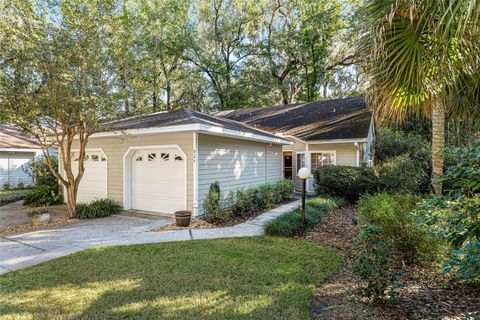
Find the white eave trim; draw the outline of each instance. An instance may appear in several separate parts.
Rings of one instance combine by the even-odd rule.
[[[122,130],[96,133],[89,137],[94,138],[111,137],[129,135],[149,135],[163,133],[167,133],[190,132],[194,131],[208,134],[226,136],[241,139],[280,144],[292,144],[292,142],[284,139],[274,137],[270,137],[259,134],[226,129],[220,127],[201,124],[188,124],[184,125],[180,125],[161,127]]]
[[[42,151],[42,149],[41,148],[37,149],[18,148],[17,148],[0,148],[0,152],[26,152],[37,153]]]
[[[311,144],[322,144],[341,143],[357,143],[368,142],[368,138],[359,138],[355,139],[340,139],[320,140],[310,140],[304,141],[304,143]]]

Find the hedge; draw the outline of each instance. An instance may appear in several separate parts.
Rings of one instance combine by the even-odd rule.
[[[322,218],[330,211],[343,204],[342,198],[321,197],[316,197],[306,202],[305,217],[306,223],[303,225],[301,218],[301,206],[272,220],[266,225],[265,230],[266,234],[274,236],[280,236],[289,237],[303,234],[305,231],[321,222]]]

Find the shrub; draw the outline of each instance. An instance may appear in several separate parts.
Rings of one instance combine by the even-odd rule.
[[[221,210],[220,201],[220,194],[211,187],[208,193],[204,200],[203,205],[204,210],[208,221],[216,221],[224,219],[228,216],[228,211]]]
[[[43,156],[37,159],[29,162],[22,167],[23,171],[29,175],[32,179],[36,185],[49,185],[58,184],[57,180],[50,170],[47,162]],[[51,156],[52,164],[54,168],[58,169],[58,160],[55,156]]]
[[[33,188],[28,191],[25,197],[24,201],[24,205],[39,206],[47,206],[57,204],[63,202],[63,198],[59,191],[59,185],[55,183],[51,185],[40,185]]]
[[[419,220],[419,225],[426,228],[434,235],[440,237],[451,246],[451,257],[444,264],[445,272],[453,272],[461,279],[469,281],[480,280],[480,255],[478,250],[480,241],[480,193],[472,197],[460,196],[454,199],[445,196],[428,199],[423,201],[418,207],[415,214]]]
[[[0,205],[4,205],[5,204],[14,202],[19,201],[25,198],[25,196],[28,191],[29,190],[0,190]]]
[[[378,182],[378,178],[372,168],[364,167],[338,166],[323,166],[314,172],[314,181],[315,189],[317,194],[326,193],[335,196],[343,197],[350,201],[356,201],[363,194],[376,191]]]
[[[306,222],[304,226],[301,220],[301,208],[297,208],[274,219],[268,223],[265,228],[266,235],[279,236],[289,237],[302,234],[309,228],[318,224],[326,213],[338,207],[337,200],[340,204],[342,201],[327,197],[317,197],[306,202],[305,217]]]
[[[448,260],[445,264],[445,272],[454,272],[456,276],[464,280],[471,281],[475,281],[480,282],[480,242],[473,242],[465,245],[462,249],[458,249],[453,251],[453,257]]]
[[[431,149],[430,142],[421,135],[392,130],[383,130],[377,134],[374,146],[374,152],[376,161],[379,163],[387,162],[391,159],[401,155],[405,155],[409,156],[417,167],[427,171],[426,173],[428,176],[428,169],[431,165]]]
[[[99,199],[87,203],[83,203],[77,204],[75,213],[75,217],[79,219],[85,219],[106,217],[118,213],[121,207],[112,200],[110,199]]]
[[[396,250],[396,254],[409,265],[422,258],[429,258],[433,257],[436,247],[436,243],[425,231],[418,227],[416,221],[411,217],[410,213],[421,199],[421,198],[415,195],[407,194],[398,194],[392,195],[385,193],[379,193],[379,194],[362,196],[358,204],[359,214],[368,224],[373,225],[379,229],[387,242]]]
[[[255,187],[251,187],[245,190],[243,189],[228,192],[226,196],[222,197],[218,184],[214,187],[210,188],[209,192],[205,198],[203,206],[206,214],[206,219],[212,221],[220,221],[232,215],[237,215],[246,217],[262,210],[270,208],[284,201],[291,199],[294,189],[294,185],[292,181],[283,180],[272,184],[266,184]]]
[[[400,155],[389,160],[375,167],[378,173],[379,179],[378,189],[383,191],[392,192],[398,192],[402,193],[407,192],[414,192],[418,191],[421,182],[425,174],[422,169],[417,167],[412,159],[407,155]]]
[[[11,183],[7,181],[8,182],[4,182],[3,185],[3,189],[6,190],[10,190],[12,188],[12,184]]]
[[[354,248],[354,255],[352,261],[352,269],[362,280],[366,282],[366,287],[361,291],[363,295],[376,301],[384,300],[387,289],[390,289],[388,295],[391,296],[394,294],[394,285],[400,275],[393,270],[394,260],[390,253],[391,251],[391,245],[384,241],[385,237],[380,229],[372,226],[367,226],[362,228],[357,237]]]
[[[472,147],[466,148],[449,148],[445,149],[445,157],[452,160],[450,165],[448,166],[444,176],[442,179],[445,184],[446,189],[457,195],[464,195],[471,196],[476,193],[480,193],[480,142],[477,141]]]

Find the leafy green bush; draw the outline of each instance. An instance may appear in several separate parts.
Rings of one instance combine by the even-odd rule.
[[[402,193],[407,192],[414,192],[418,191],[421,182],[424,176],[424,172],[416,166],[413,160],[407,155],[402,155],[389,159],[390,160],[375,167],[378,173],[379,178],[378,185],[379,190],[390,192],[398,192]]]
[[[363,295],[376,301],[382,300],[386,297],[386,292],[389,288],[388,297],[394,294],[395,283],[398,279],[399,273],[394,271],[393,267],[395,263],[395,259],[391,255],[392,246],[384,240],[385,236],[380,229],[372,226],[367,226],[362,228],[358,235],[354,248],[354,255],[352,261],[352,269],[362,280],[366,282],[366,287],[361,290]]]
[[[378,166],[389,161],[399,156],[408,156],[411,160],[415,169],[412,171],[406,171],[407,175],[403,174],[404,178],[408,178],[408,173],[415,173],[418,179],[418,183],[413,190],[417,189],[421,192],[427,192],[430,184],[431,162],[431,146],[429,141],[419,134],[406,133],[399,131],[387,129],[380,131],[377,135],[374,147],[375,160]]]
[[[59,191],[59,185],[56,183],[49,185],[39,185],[29,190],[26,195],[24,199],[24,205],[28,205],[37,207],[38,206],[47,206],[61,203],[63,202],[63,198]]]
[[[302,234],[309,228],[318,224],[326,213],[338,207],[342,202],[342,200],[330,198],[331,197],[317,197],[306,202],[305,217],[306,222],[304,226],[302,222],[301,217],[301,208],[297,208],[274,219],[268,223],[265,228],[266,235],[279,236],[289,237]]]
[[[374,147],[375,160],[379,163],[387,162],[392,158],[402,155],[408,155],[412,160],[416,166],[426,170],[431,166],[431,147],[430,142],[421,135],[392,130],[382,130],[377,134]]]
[[[43,157],[38,158],[38,159],[31,161],[26,164],[22,166],[23,171],[28,174],[36,185],[49,185],[58,184],[56,177],[52,173],[45,158]],[[55,156],[51,156],[52,164],[55,169],[58,169],[58,160]]]
[[[29,190],[0,190],[0,205],[3,205],[9,203],[15,202],[24,199]]]
[[[372,168],[364,167],[338,166],[323,166],[314,172],[314,182],[316,193],[321,194],[326,193],[334,196],[343,197],[350,201],[356,201],[362,194],[374,192],[376,191],[378,183],[378,178],[375,172]]]
[[[228,216],[228,211],[221,208],[220,198],[220,194],[216,190],[215,188],[210,188],[210,189],[204,200],[203,205],[204,210],[208,221],[216,221],[224,219]]]
[[[458,249],[453,251],[453,257],[448,260],[445,264],[445,272],[454,272],[459,278],[470,281],[480,281],[480,242],[472,242],[465,245],[462,249]]]
[[[223,198],[218,185],[214,188],[210,188],[209,193],[205,196],[203,207],[206,215],[206,219],[210,221],[220,221],[225,219],[232,215],[236,215],[246,217],[262,210],[270,208],[280,203],[291,199],[294,189],[294,185],[292,181],[283,180],[272,184],[265,184],[255,187],[251,187],[245,190],[243,189],[228,192]]]
[[[373,225],[379,229],[385,238],[384,240],[394,248],[398,257],[408,264],[411,264],[421,259],[432,258],[436,252],[437,245],[433,238],[429,236],[423,229],[419,228],[416,222],[411,216],[410,213],[421,199],[419,196],[408,194],[396,194],[392,195],[385,193],[379,193],[374,195],[366,195],[361,198],[358,203],[359,214],[368,224]]]
[[[419,225],[427,229],[431,234],[440,237],[448,243],[451,248],[450,258],[444,264],[445,272],[454,272],[459,278],[469,281],[480,280],[480,256],[479,252],[480,232],[480,142],[476,142],[471,147],[463,148],[450,148],[445,151],[450,161],[443,179],[450,191],[448,195],[430,198],[423,201],[414,213],[419,221]]]
[[[385,191],[392,192],[413,192],[417,191],[423,178],[424,172],[415,166],[414,162],[410,159],[408,155],[400,155],[378,165],[373,168],[365,167],[337,166],[323,166],[314,172],[314,181],[315,189],[317,194],[329,194],[334,196],[343,197],[352,202],[357,201],[362,195]]]
[[[448,166],[444,176],[442,179],[447,190],[457,195],[464,195],[471,196],[476,193],[480,193],[480,142],[476,142],[472,147],[460,148],[449,148],[445,149],[445,154],[446,158],[452,159],[451,164]]]
[[[87,203],[83,203],[77,204],[75,213],[75,217],[79,219],[85,219],[106,217],[118,213],[121,207],[112,200],[110,199],[99,199]]]

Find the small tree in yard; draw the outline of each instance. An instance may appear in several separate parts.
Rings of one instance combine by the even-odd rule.
[[[65,186],[68,211],[70,217],[74,217],[78,187],[84,172],[84,159],[86,146],[89,138],[98,128],[99,121],[111,112],[112,106],[110,102],[111,80],[107,69],[109,62],[109,41],[112,30],[111,18],[116,5],[111,0],[72,0],[57,2],[29,0],[6,0],[0,3],[0,85],[0,115],[21,128],[24,132],[32,134],[38,140],[48,165],[54,176]],[[56,169],[48,148],[53,144],[58,146],[64,175]],[[78,173],[75,177],[72,168],[72,145],[77,138],[79,152]]]

